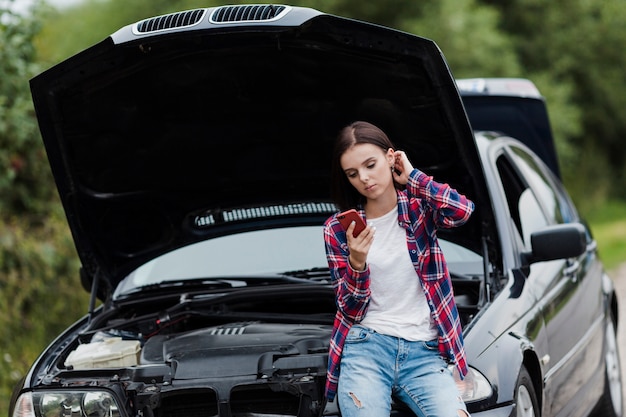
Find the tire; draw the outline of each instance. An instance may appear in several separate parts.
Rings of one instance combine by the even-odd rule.
[[[538,404],[537,397],[531,377],[526,368],[522,365],[518,378],[515,391],[515,405],[511,417],[538,417],[540,412]]]
[[[612,316],[608,321],[605,332],[605,349],[604,353],[605,369],[605,383],[603,395],[594,411],[593,416],[600,417],[623,417],[623,393],[621,371],[615,325]]]

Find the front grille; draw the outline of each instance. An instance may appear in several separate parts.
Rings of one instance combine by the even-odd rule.
[[[262,21],[267,21],[279,18],[282,13],[287,11],[287,7],[278,5],[240,5],[236,6],[226,6],[216,9],[210,17],[210,22],[215,23],[239,22]]]
[[[163,30],[193,26],[201,21],[207,9],[195,9],[197,10],[192,10],[164,15],[144,20],[138,23],[136,29],[138,33],[146,33],[155,32]]]
[[[231,404],[230,402],[231,413],[233,417],[245,417],[258,415],[289,416],[298,416],[300,407],[300,398],[287,392],[271,390],[268,386],[248,386],[236,388],[231,392]]]
[[[246,417],[262,415],[271,416],[294,417],[298,415],[301,405],[300,397],[283,391],[276,392],[266,385],[261,386],[247,385],[234,388],[230,395],[230,414],[234,417]],[[202,390],[171,393],[162,397],[160,406],[154,410],[154,417],[217,417],[219,413],[217,396],[214,390]]]
[[[201,390],[193,392],[180,393],[170,396],[163,396],[161,406],[155,412],[155,417],[211,417],[219,415],[217,397],[214,391]]]

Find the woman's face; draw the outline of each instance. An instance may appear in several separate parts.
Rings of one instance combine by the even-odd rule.
[[[377,198],[390,192],[395,192],[391,170],[393,164],[394,152],[390,147],[386,152],[376,145],[368,144],[356,144],[344,152],[340,159],[340,164],[350,183],[354,186],[357,191],[369,200]]]

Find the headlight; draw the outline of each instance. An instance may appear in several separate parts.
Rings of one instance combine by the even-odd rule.
[[[487,399],[493,395],[493,391],[490,383],[480,372],[469,366],[469,371],[462,381],[457,370],[454,366],[452,370],[454,378],[462,398],[466,402],[472,402]]]
[[[112,394],[105,391],[47,391],[45,392],[31,392],[23,394],[18,398],[12,417],[120,417],[119,407]]]

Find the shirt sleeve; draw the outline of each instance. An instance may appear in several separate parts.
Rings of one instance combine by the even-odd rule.
[[[466,223],[474,209],[474,203],[465,196],[454,189],[447,184],[436,182],[434,179],[418,169],[414,169],[411,173],[407,185],[407,191],[409,195],[423,200],[433,212],[433,216],[436,226],[444,228],[450,228],[460,226]]]
[[[336,216],[332,216],[325,224],[324,229],[324,237],[326,254],[334,290],[337,307],[342,314],[351,321],[356,323],[360,322],[365,315],[370,297],[370,291],[369,286],[370,280],[368,267],[363,271],[357,271],[352,268],[348,261],[349,252],[345,232],[337,220]]]

